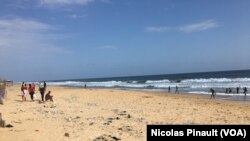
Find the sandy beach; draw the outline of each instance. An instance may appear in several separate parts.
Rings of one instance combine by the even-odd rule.
[[[48,86],[47,90],[51,90],[54,97],[54,102],[38,103],[41,98],[39,92],[36,90],[36,102],[31,102],[29,95],[26,102],[21,102],[21,95],[20,86],[7,87],[8,95],[4,101],[4,105],[0,105],[0,113],[2,113],[2,118],[9,124],[14,126],[11,128],[0,128],[0,141],[50,141],[55,140],[64,141],[62,140],[80,141],[84,140],[88,141],[99,140],[121,140],[146,141],[146,125],[149,124],[250,124],[250,102],[221,100],[217,99],[209,99],[210,96],[189,95],[181,94],[174,94],[120,90],[72,88],[66,87],[56,87]]]

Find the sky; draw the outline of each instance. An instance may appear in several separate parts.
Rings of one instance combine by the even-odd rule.
[[[110,77],[179,73],[195,72],[250,69],[250,15],[250,1],[245,0],[141,0],[0,0],[0,78],[8,79],[18,81],[58,80],[71,79]]]

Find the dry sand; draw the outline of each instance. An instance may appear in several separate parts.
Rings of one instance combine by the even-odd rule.
[[[114,140],[122,139],[120,140],[137,141],[146,140],[146,125],[149,124],[250,124],[250,102],[243,102],[216,100],[210,100],[208,96],[199,96],[179,94],[165,94],[144,92],[120,90],[81,89],[79,88],[54,87],[48,86],[48,90],[51,90],[54,97],[54,102],[39,103],[39,101],[31,102],[29,95],[26,102],[21,101],[20,90],[19,86],[8,87],[8,96],[4,101],[4,105],[0,105],[0,112],[7,124],[15,126],[11,128],[0,128],[0,141],[69,141],[89,141],[101,139]],[[40,100],[40,94],[36,91],[37,100]]]

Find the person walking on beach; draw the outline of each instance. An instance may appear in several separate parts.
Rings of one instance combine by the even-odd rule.
[[[27,88],[27,84],[24,83],[23,89],[22,100],[22,101],[26,101],[26,97],[28,92]]]
[[[25,84],[26,83],[22,82],[21,87],[22,96],[24,94],[24,90]]]
[[[44,84],[44,88],[46,92],[46,89],[47,85],[45,81],[43,82]]]
[[[39,84],[39,89],[41,96],[42,101],[44,101],[44,94],[46,90],[46,85],[45,80],[44,82]]]
[[[32,83],[31,86],[33,89],[35,94],[35,83]]]
[[[213,99],[211,98],[215,99],[215,94],[216,94],[214,89],[210,88],[212,89],[210,89],[211,95],[210,99]]]
[[[176,88],[175,93],[179,93],[178,88],[178,86],[176,86]]]
[[[34,89],[30,83],[29,86],[28,90],[32,101],[34,101],[33,94],[34,96]]]
[[[36,98],[35,91],[35,87],[36,87],[35,83],[32,83],[31,86],[33,89],[34,94],[33,95],[33,100],[37,99]]]
[[[171,89],[169,85],[168,90],[169,94]]]

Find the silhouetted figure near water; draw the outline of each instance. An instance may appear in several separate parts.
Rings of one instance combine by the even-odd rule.
[[[39,85],[39,90],[41,95],[41,99],[44,103],[44,95],[46,91],[46,83],[45,80],[42,84],[42,81]]]
[[[236,93],[239,94],[239,87],[236,88]]]
[[[171,89],[169,85],[168,90],[169,94]]]
[[[178,88],[178,86],[176,86],[176,88],[175,93],[179,93]]]
[[[224,93],[232,93],[232,89],[230,88],[226,88],[226,92]]]
[[[212,89],[210,89],[211,95],[210,99],[213,99],[211,98],[215,99],[215,94],[216,94],[214,89],[210,88]]]
[[[245,86],[243,89],[243,93],[245,94],[246,97],[247,92],[247,88]]]

